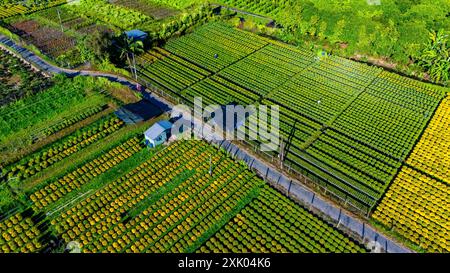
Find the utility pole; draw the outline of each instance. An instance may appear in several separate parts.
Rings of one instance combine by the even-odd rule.
[[[138,81],[138,79],[136,67],[135,53],[133,51],[132,54],[133,60],[134,72],[136,81]]]
[[[282,170],[284,166],[284,148],[285,150],[284,146],[285,146],[283,139],[281,137],[280,150],[279,156],[280,158],[280,166]]]

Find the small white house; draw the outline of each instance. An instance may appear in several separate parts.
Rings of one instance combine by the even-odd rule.
[[[145,144],[150,147],[155,147],[167,141],[167,140],[170,136],[170,132],[172,127],[172,123],[166,120],[165,120],[155,123],[154,125],[144,132],[145,140]]]

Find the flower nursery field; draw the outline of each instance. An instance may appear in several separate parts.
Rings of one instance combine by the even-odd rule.
[[[5,193],[5,181],[11,181],[20,187],[36,183],[46,177],[48,170],[61,168],[54,165],[72,157],[82,151],[89,146],[101,147],[109,144],[103,140],[123,128],[123,123],[109,114],[122,103],[110,95],[109,90],[114,87],[106,80],[78,77],[71,79],[60,76],[51,79],[52,85],[37,93],[0,107],[1,118],[0,147],[0,163],[1,175],[0,192]],[[2,213],[12,205],[14,198],[8,195],[4,199],[0,196],[0,212]]]
[[[373,214],[373,218],[412,241],[423,249],[435,252],[450,252],[450,170],[449,166],[450,154],[450,124],[449,120],[450,98],[446,97],[440,105],[425,132],[407,160],[406,165],[401,170]]]
[[[76,39],[70,36],[63,32],[59,29],[52,27],[44,25],[35,20],[31,19],[30,20],[20,20],[11,24],[10,29],[15,33],[16,33],[29,43],[34,45],[45,54],[46,54],[54,58],[56,58],[66,52],[75,47],[76,43]]]
[[[221,0],[216,3],[245,10],[234,15],[223,12],[217,15],[216,5],[195,6],[203,0],[82,0],[69,3],[64,0],[37,0],[0,5],[0,24],[61,66],[73,67],[83,64],[92,69],[108,69],[121,73],[126,58],[130,66],[136,62],[138,82],[167,100],[193,106],[194,98],[201,97],[204,105],[278,105],[281,142],[277,150],[263,154],[259,152],[265,143],[264,136],[236,144],[268,160],[281,171],[304,182],[319,194],[330,198],[334,204],[357,214],[356,218],[380,230],[403,247],[420,252],[450,252],[450,89],[401,76],[377,67],[339,57],[340,51],[356,52],[363,58],[377,56],[390,62],[406,52],[411,65],[417,65],[418,40],[410,41],[399,35],[411,27],[385,14],[390,4],[394,15],[407,3],[392,1],[382,7],[365,7],[367,1],[341,4],[335,1],[285,0],[277,1]],[[118,107],[146,96],[127,89],[113,93],[118,84],[102,78],[56,76],[49,78],[0,49],[0,252],[62,252],[69,242],[78,242],[83,253],[300,253],[367,252],[368,243],[269,186],[243,162],[236,161],[224,151],[201,140],[178,140],[152,149],[144,145],[142,133],[158,120],[168,118],[166,114],[132,125],[126,124],[113,113]],[[136,54],[120,54],[110,48],[118,42],[105,40],[131,29],[141,29],[150,34],[145,46],[126,41]],[[254,16],[247,11],[276,19],[274,26],[252,26],[252,20],[240,20],[238,28],[231,27],[240,19]],[[334,10],[354,19],[352,31],[344,19],[335,22]],[[307,49],[326,41],[332,55]],[[243,124],[247,136],[252,135],[250,119]],[[382,43],[387,40],[396,45],[386,51]],[[367,41],[362,39],[382,32],[378,39]],[[365,47],[372,47],[376,55],[369,55]],[[294,47],[279,40],[305,45]],[[356,28],[360,33],[344,39]],[[366,15],[368,24],[360,28]],[[113,34],[95,36],[93,32]],[[355,7],[363,8],[352,16]],[[270,123],[275,117],[267,113]]]
[[[134,10],[138,11],[146,15],[158,20],[166,17],[173,16],[179,12],[175,9],[160,5],[148,0],[118,0],[113,2],[113,4]]]
[[[384,192],[411,150],[445,94],[444,89],[404,78],[382,70],[336,57],[318,58],[310,52],[275,42],[216,23],[202,27],[192,34],[168,42],[165,47],[148,52],[140,58],[140,74],[143,79],[175,96],[179,96],[189,103],[196,96],[202,96],[204,103],[227,104],[235,102],[246,105],[252,103],[281,106],[280,118],[282,135],[289,149],[285,151],[287,163],[327,180],[326,186],[356,206],[367,210],[374,206]]]
[[[80,243],[83,252],[193,252],[197,251],[244,252],[367,252],[362,245],[306,209],[294,203],[268,186],[244,165],[234,161],[223,152],[205,142],[194,140],[176,142],[157,151],[149,151],[143,147],[139,137],[132,137],[117,146],[60,177],[49,181],[29,193],[30,207],[24,211],[13,214],[0,223],[0,248],[2,252],[25,252],[50,251],[49,240],[60,237],[64,244],[74,240]],[[235,234],[248,220],[257,224],[247,233]],[[238,236],[240,240],[238,245],[225,242],[231,236]],[[210,157],[213,165],[213,173],[209,174]],[[281,208],[286,212],[273,217]],[[303,221],[299,222],[297,217],[302,217]]]
[[[6,51],[0,50],[0,107],[2,106],[18,100],[24,97],[30,96],[46,88],[51,84],[51,80],[48,79],[38,71],[36,71],[28,65],[26,65],[19,59],[13,56]]]
[[[101,84],[95,86],[96,81],[91,79],[80,77],[73,79],[69,79],[62,77],[54,79],[55,83],[50,87],[32,96],[24,98],[2,107],[0,109],[1,116],[0,121],[1,126],[0,135],[0,139],[2,142],[12,138],[24,130],[28,130],[28,134],[43,124],[52,126],[52,122],[56,121],[62,113],[69,111],[73,114],[79,109],[84,109],[104,104],[108,101],[106,97],[100,93]],[[55,130],[50,128],[48,130]]]
[[[32,13],[52,7],[60,5],[67,3],[67,1],[65,0],[52,0],[50,1],[35,1],[36,5],[29,5],[29,6],[21,4],[9,4],[2,6],[1,5],[0,14],[0,20],[6,19],[6,18],[19,15],[23,15]]]
[[[285,143],[285,164],[311,177],[313,181],[365,213],[370,213],[387,193],[376,212],[383,212],[383,203],[398,182],[407,165],[419,170],[424,179],[435,180],[444,191],[441,206],[447,206],[445,192],[449,190],[448,140],[448,98],[444,99],[448,90],[403,77],[380,69],[333,56],[320,57],[308,51],[270,40],[218,23],[212,23],[198,29],[193,33],[168,42],[163,48],[155,48],[138,57],[140,77],[143,81],[192,105],[194,96],[202,97],[204,104],[260,104],[280,106],[280,130]],[[449,226],[445,223],[449,213],[438,209],[435,220],[441,225],[440,243],[429,241],[423,245],[412,237],[395,229],[398,233],[429,251],[448,251]],[[226,240],[209,246],[203,251],[212,251],[218,247],[226,249]],[[397,210],[402,211],[402,199],[398,199]],[[383,218],[385,226],[390,229],[392,225]],[[419,204],[413,204],[417,210],[422,211]]]

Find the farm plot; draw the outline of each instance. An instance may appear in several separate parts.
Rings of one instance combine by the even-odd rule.
[[[110,4],[106,1],[100,0],[82,0],[78,3],[67,7],[75,13],[82,14],[94,20],[102,22],[108,25],[112,25],[118,28],[123,30],[132,28],[137,26],[145,22],[152,20],[152,18],[141,13],[130,9]]]
[[[404,166],[389,188],[381,202],[372,215],[372,218],[380,222],[389,229],[394,231],[428,252],[450,252],[450,188],[449,184],[439,181],[409,167]]]
[[[285,85],[291,88],[281,88],[273,93],[277,100],[291,108],[297,107],[308,117],[324,125],[321,132],[306,143],[304,153],[301,146],[291,146],[287,154],[287,159],[317,170],[313,174],[324,173],[332,174],[331,183],[336,188],[334,192],[344,198],[349,198],[355,206],[369,208],[373,206],[392,180],[428,121],[432,112],[444,93],[437,88],[432,90],[427,86],[404,80],[388,73],[356,67],[353,71],[347,65],[335,66],[334,72],[328,63],[332,58],[313,66],[299,76],[299,80],[295,79]],[[315,88],[308,87],[308,81],[316,75]],[[324,74],[319,71],[320,67],[329,67],[332,73]],[[291,90],[299,90],[300,99],[296,102],[296,94],[288,96]],[[334,80],[326,81],[321,77],[325,76]],[[295,89],[295,85],[306,89]],[[327,89],[331,82],[334,87]],[[416,100],[409,99],[415,95]],[[312,94],[310,90],[316,90]],[[406,90],[402,94],[400,90]]]
[[[69,127],[76,125],[78,122],[92,122],[91,116],[97,116],[95,118],[102,116],[109,110],[104,107],[114,107],[116,104],[101,91],[109,88],[104,81],[91,79],[84,77],[77,77],[73,79],[68,79],[61,76],[58,76],[53,79],[53,86],[33,95],[0,107],[0,166],[4,167],[19,159],[29,153],[29,148],[35,147],[37,148],[54,141],[61,137],[73,132]],[[90,119],[86,121],[83,119]]]
[[[213,23],[202,27],[191,34],[171,41],[164,47],[166,54],[155,54],[147,53],[145,65],[141,65],[141,77],[154,86],[180,97],[192,105],[192,98],[200,96],[208,104],[249,104],[278,105],[280,109],[280,133],[285,144],[285,159],[292,167],[313,177],[315,181],[351,204],[367,213],[375,204],[392,180],[416,142],[445,92],[440,88],[401,77],[369,66],[333,56],[320,58],[308,51],[273,41],[217,23]],[[170,71],[166,66],[168,54],[182,60],[185,66],[172,66]],[[190,78],[199,68],[208,73],[202,77]]]
[[[139,72],[144,79],[152,79],[154,84],[172,92],[172,93],[177,94],[184,89],[203,79],[211,73],[199,67],[197,67],[182,59],[170,53],[163,49],[159,48],[147,53],[144,56],[137,58],[141,68]],[[159,62],[153,62],[158,59],[159,57]],[[166,75],[171,75],[171,77],[167,77]]]
[[[76,39],[69,36],[60,30],[47,26],[40,25],[37,21],[33,20],[28,20],[24,21],[21,21],[11,24],[11,30],[15,33],[19,35],[27,41],[32,44],[39,48],[42,52],[54,58],[56,58],[72,48],[76,45]]]
[[[168,42],[165,49],[174,54],[181,56],[187,60],[190,61],[207,70],[215,73],[222,69],[256,51],[267,45],[267,42],[259,39],[252,39],[253,37],[240,32],[234,31],[228,27],[218,24],[210,24],[199,29],[191,35],[184,36],[178,39]]]
[[[40,11],[33,14],[33,16],[41,17],[56,23],[58,24],[63,23],[63,25],[80,17],[79,14],[76,13],[67,8],[67,5],[62,5],[64,6],[55,7]]]
[[[70,29],[77,32],[81,34],[90,34],[95,31],[104,32],[113,32],[110,28],[97,23],[94,19],[87,18],[85,14],[78,12],[78,10],[70,8],[70,6],[60,6],[60,7],[48,9],[34,14],[34,16],[45,19],[45,20],[49,20],[56,24],[62,24],[64,30]]]
[[[216,75],[211,77],[197,83],[181,92],[181,96],[186,100],[188,104],[192,104],[195,98],[201,97],[204,103],[210,105],[227,105],[235,103],[242,105],[248,105],[258,100],[259,96],[237,85],[227,81],[220,77]]]
[[[297,112],[302,112],[310,119],[321,124],[330,124],[364,89],[377,75],[376,71],[367,69],[366,71],[362,70],[360,64],[350,66],[349,62],[340,58],[330,57],[330,58],[311,63],[308,67],[296,75],[284,84],[279,86],[271,95],[267,96],[268,99],[278,104]]]
[[[95,106],[91,108],[87,109],[85,109],[81,112],[79,113],[75,113],[69,117],[63,120],[61,120],[56,123],[33,135],[34,138],[44,138],[49,136],[69,127],[74,124],[81,121],[86,119],[98,113],[107,108],[108,108],[108,105],[104,105],[100,106]]]
[[[372,218],[380,222],[387,228],[396,232],[426,251],[435,252],[450,252],[450,227],[449,223],[450,215],[450,190],[449,177],[450,173],[449,162],[449,135],[450,131],[448,119],[449,97],[446,97],[440,104],[428,126],[423,133],[420,140],[410,155],[400,172],[390,186],[384,197],[372,215]]]
[[[111,3],[115,5],[121,6],[126,8],[130,8],[137,11],[142,13],[157,20],[176,15],[180,12],[175,9],[165,6],[156,4],[152,1],[146,0],[139,0],[135,1],[131,0],[117,0]]]
[[[102,175],[110,169],[113,168],[140,151],[143,147],[140,137],[133,137],[114,147],[98,157],[69,172],[63,176],[44,185],[42,185],[30,195],[30,200],[33,201],[33,209],[37,211],[42,209],[49,210],[62,201],[73,192],[77,192],[84,186],[89,184],[96,177]]]
[[[50,212],[49,207],[65,201],[74,191],[78,194],[81,189],[92,180],[131,157],[142,149],[142,145],[139,138],[133,137],[107,151],[99,157],[68,173],[64,176],[56,180],[52,180],[46,184],[41,185],[30,194],[30,198],[32,206],[23,211],[13,214],[0,223],[1,234],[0,243],[3,252],[34,252],[47,251],[49,240],[56,239],[52,235],[52,231],[46,215],[41,212],[37,212],[40,208],[45,209]]]
[[[420,140],[415,147],[408,159],[407,164],[419,169],[428,174],[429,174],[450,184],[450,115],[450,97],[447,96],[441,103],[428,126],[424,132]]]
[[[74,79],[59,78],[55,80],[55,85],[30,97],[18,101],[0,108],[0,122],[1,126],[0,133],[0,140],[4,140],[12,134],[18,133],[22,130],[33,127],[44,122],[48,122],[57,115],[69,109],[73,112],[76,108],[84,104],[83,108],[107,101],[104,96],[98,93],[100,85],[96,86],[94,83],[92,86],[88,78],[78,77]]]
[[[23,98],[34,94],[46,88],[51,84],[51,80],[47,79],[43,74],[31,68],[31,66],[24,64],[17,58],[4,51],[0,50],[0,107]]]
[[[304,208],[297,205],[269,186],[265,185],[258,197],[249,204],[202,246],[196,252],[229,253],[275,253],[280,252],[301,253],[350,252],[354,253],[366,251],[358,242],[353,240]]]
[[[23,253],[28,253],[41,251],[45,246],[41,241],[44,238],[45,234],[43,234],[35,224],[31,217],[25,217],[18,213],[13,215],[4,221],[0,222],[0,237],[1,253],[14,253],[18,252]]]
[[[332,126],[341,132],[351,135],[367,144],[388,154],[392,157],[400,160],[404,160],[427,123],[445,93],[437,88],[432,89],[428,86],[417,85],[418,83],[408,80],[387,72],[383,72],[367,89],[367,91],[355,100],[352,104],[336,121]]]
[[[9,17],[21,14],[25,14],[27,12],[27,8],[21,5],[4,5],[6,6],[1,6],[0,15],[0,19],[4,19]]]
[[[124,123],[116,117],[108,117],[97,122],[64,138],[36,153],[29,156],[14,164],[8,166],[4,169],[6,177],[9,179],[15,178],[19,180],[25,179],[34,175],[65,158],[96,142],[100,141],[120,128]]]
[[[283,84],[295,75],[299,73],[314,61],[312,54],[298,50],[289,52],[283,48],[273,45],[268,45],[238,62],[217,73],[229,81],[241,83],[241,85],[254,93],[264,96]]]
[[[267,186],[243,165],[234,161],[223,152],[202,141],[178,141],[153,154],[145,151],[137,138],[132,138],[113,149],[34,190],[29,196],[32,206],[24,213],[16,213],[0,223],[1,232],[0,245],[2,252],[28,252],[45,251],[49,246],[49,238],[62,238],[65,244],[71,241],[79,241],[83,252],[193,252],[203,250],[211,245],[208,240],[213,240],[237,225],[243,225],[235,219],[240,219],[253,227],[251,232],[242,235],[249,241],[236,241],[245,246],[233,248],[227,244],[228,251],[237,252],[246,250],[256,252],[328,252],[334,249],[343,252],[365,252],[361,245],[308,211],[290,201]],[[137,156],[141,157],[129,170],[119,175],[108,174],[121,172],[112,170]],[[12,227],[12,223],[32,228],[25,236],[18,235],[18,225]],[[280,226],[283,232],[270,232],[272,226]],[[210,159],[214,170],[209,175]],[[298,216],[305,220],[298,222]]]
[[[225,158],[223,154],[214,154],[212,160],[215,164],[220,163],[212,177],[207,177],[209,163],[208,158],[213,152],[212,147],[208,147],[205,143],[191,142],[172,146],[152,158],[126,176],[119,179],[93,195],[86,202],[85,211],[81,212],[79,207],[75,207],[52,222],[58,223],[57,229],[65,240],[81,240],[84,252],[172,252],[184,250],[194,245],[204,233],[210,231],[214,223],[226,216],[243,202],[243,198],[255,190],[256,181],[252,182],[253,174],[244,172],[242,167]],[[84,214],[90,225],[81,228],[77,236],[78,227],[72,224],[80,212]],[[131,195],[128,189],[133,189]],[[106,194],[107,198],[100,199]]]
[[[398,169],[402,165],[400,161],[387,155],[379,150],[370,147],[352,137],[347,136],[331,129],[326,129],[306,150],[306,159],[309,155],[312,163],[316,162],[319,166],[324,166],[327,171],[331,171],[338,179],[333,179],[331,183],[338,189],[334,192],[343,198],[348,198],[355,206],[373,206],[380,197],[394,177]],[[349,193],[349,196],[341,195],[343,193]]]
[[[30,6],[19,4],[9,4],[1,6],[0,7],[0,20],[6,19],[6,18],[18,15],[22,15],[27,14],[46,9],[52,7],[56,6],[61,5],[68,2],[65,0],[52,0],[50,1],[35,1],[35,5],[30,5]]]

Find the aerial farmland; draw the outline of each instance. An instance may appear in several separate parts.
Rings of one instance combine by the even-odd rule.
[[[235,254],[264,256],[279,253],[450,253],[450,4],[447,0],[417,1],[257,0],[178,1],[164,0],[42,0],[30,1],[0,0],[0,253],[173,253],[199,255],[220,255]]]

